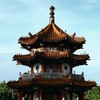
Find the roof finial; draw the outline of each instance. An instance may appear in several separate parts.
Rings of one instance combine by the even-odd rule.
[[[56,7],[52,6],[50,8],[50,23],[54,23],[54,15],[55,13],[54,12],[55,8]]]

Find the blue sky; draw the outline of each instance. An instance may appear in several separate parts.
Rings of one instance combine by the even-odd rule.
[[[100,85],[100,81],[99,77],[100,73],[100,27],[100,0],[50,0],[8,0],[10,1],[4,0],[0,0],[0,82],[4,80],[8,81],[11,80],[17,80],[19,76],[19,72],[25,72],[29,70],[30,69],[26,66],[18,65],[17,66],[15,61],[11,61],[14,54],[21,53],[23,54],[30,53],[24,49],[20,49],[20,45],[17,43],[19,38],[22,36],[28,36],[28,32],[31,32],[32,34],[36,33],[46,26],[49,22],[49,15],[50,11],[49,8],[51,5],[55,6],[55,24],[57,24],[61,29],[65,31],[66,30],[68,34],[72,34],[76,31],[76,36],[81,36],[85,37],[87,43],[83,45],[83,48],[85,49],[79,50],[76,53],[80,54],[85,52],[90,55],[91,59],[92,60],[88,61],[88,66],[81,66],[74,68],[76,74],[81,74],[81,72],[84,72],[85,79],[88,80],[94,80],[96,81],[98,85]]]

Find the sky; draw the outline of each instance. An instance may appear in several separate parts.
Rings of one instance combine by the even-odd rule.
[[[18,44],[18,39],[23,36],[28,36],[28,32],[30,32],[33,34],[37,33],[39,31],[47,25],[49,24],[49,16],[50,11],[49,9],[52,4],[55,8],[55,24],[61,28],[64,32],[66,30],[67,33],[71,35],[75,32],[76,32],[76,36],[80,37],[84,37],[86,40],[86,44],[83,45],[83,49],[77,50],[76,54],[81,54],[85,52],[86,53],[90,55],[91,60],[87,62],[89,64],[87,65],[82,65],[74,68],[73,71],[77,74],[81,74],[83,71],[84,73],[85,80],[93,80],[97,82],[97,85],[100,85],[100,77],[99,79],[100,71],[100,21],[100,0],[50,0],[0,0],[0,81],[1,83],[4,79],[7,83],[10,80],[17,80],[19,76],[19,72],[23,73],[28,71],[29,67],[21,65],[16,65],[16,61],[12,61],[13,56],[16,54],[26,54],[30,53],[26,50],[20,48],[20,44]]]

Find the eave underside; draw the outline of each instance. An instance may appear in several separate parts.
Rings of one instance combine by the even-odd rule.
[[[42,62],[41,61],[43,62],[48,61],[61,61],[62,60],[67,61],[67,60],[71,62],[73,66],[74,67],[79,65],[83,65],[86,64],[86,60],[89,60],[90,56],[89,58],[89,55],[79,55],[71,54],[69,55],[67,51],[65,52],[60,52],[54,53],[50,52],[52,53],[37,52],[33,55],[29,54],[25,55],[14,55],[13,59],[17,61],[19,65],[20,64],[27,65],[28,66],[32,65],[38,61]]]
[[[95,86],[96,86],[96,84],[93,80],[93,82],[85,81],[75,81],[68,79],[29,79],[31,80],[26,80],[12,81],[13,82],[9,81],[7,84],[8,86],[14,89],[28,89],[33,88],[33,91],[35,87],[42,88],[66,88],[66,87],[70,89],[71,90],[75,89],[76,91],[77,89],[77,88],[86,90],[90,89]]]

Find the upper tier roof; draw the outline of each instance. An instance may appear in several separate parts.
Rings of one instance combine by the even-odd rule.
[[[54,42],[52,43],[57,42],[55,43],[59,42],[64,43],[61,41],[65,40],[63,41],[68,42],[73,45],[83,45],[81,44],[85,43],[85,38],[81,37],[75,37],[75,33],[71,35],[68,34],[63,31],[54,23],[51,23],[47,25],[47,26],[37,33],[33,35],[30,33],[29,32],[29,37],[23,37],[19,38],[18,42],[19,40],[19,44],[20,43],[27,46],[30,45],[34,44],[40,41],[43,42],[47,43],[50,42]]]
[[[29,36],[27,37],[20,37],[18,40],[18,41],[21,45],[22,47],[28,50],[30,50],[32,48],[38,48],[42,46],[47,46],[51,45],[52,46],[56,46],[54,45],[59,46],[61,44],[63,44],[63,46],[73,50],[74,51],[78,49],[82,48],[83,44],[84,42],[85,44],[85,38],[83,37],[75,37],[76,33],[74,33],[71,35],[70,35],[65,32],[55,24],[54,16],[54,12],[53,12],[55,8],[52,6],[50,8],[50,23],[45,27],[35,34],[33,36],[29,31]]]

